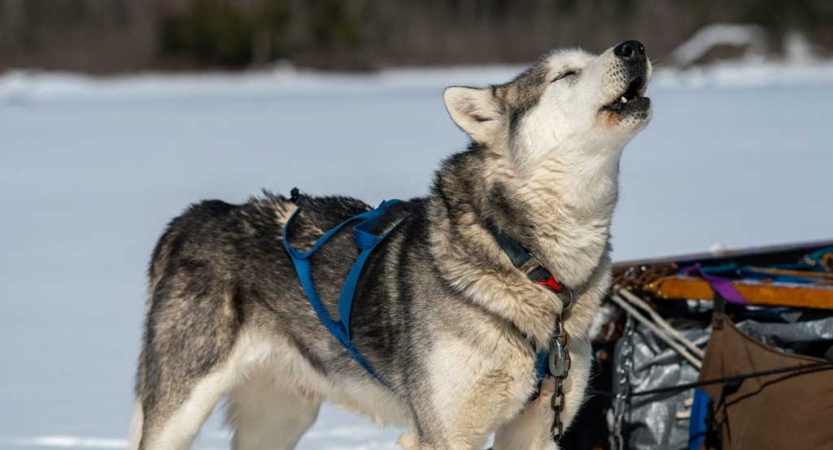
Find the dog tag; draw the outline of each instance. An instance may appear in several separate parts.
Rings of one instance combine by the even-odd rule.
[[[560,340],[555,339],[549,353],[548,364],[551,375],[558,378],[566,376],[569,369],[569,361],[564,347]]]

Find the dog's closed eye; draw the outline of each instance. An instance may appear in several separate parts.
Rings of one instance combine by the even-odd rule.
[[[554,83],[558,81],[566,78],[578,76],[579,73],[578,70],[572,69],[568,69],[558,74],[550,83]]]

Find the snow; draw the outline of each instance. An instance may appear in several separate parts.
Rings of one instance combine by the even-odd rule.
[[[699,87],[738,88],[777,87],[816,86],[820,87],[833,86],[833,62],[827,61],[813,61],[806,64],[784,64],[778,61],[758,60],[739,64],[735,62],[725,62],[693,67],[684,70],[667,67],[657,71],[653,84],[657,87],[690,87],[694,88]]]
[[[704,56],[710,50],[718,46],[748,47],[749,56],[762,56],[767,50],[767,38],[765,28],[756,25],[728,24],[719,23],[708,25],[700,29],[688,40],[679,46],[672,52],[671,57],[676,63],[684,66],[692,64]]]
[[[128,448],[128,441],[124,439],[108,439],[90,438],[71,436],[41,436],[41,437],[18,439],[8,439],[1,443],[12,446],[28,447],[32,446],[39,447],[82,448],[103,449],[119,449]]]
[[[0,104],[19,105],[81,101],[157,101],[209,99],[226,100],[311,97],[315,98],[351,95],[412,92],[422,90],[435,91],[451,85],[483,86],[511,79],[526,67],[520,66],[503,66],[395,69],[362,75],[303,71],[286,66],[271,70],[233,74],[166,75],[146,74],[97,79],[75,74],[16,71],[0,75]],[[737,87],[833,85],[833,61],[814,59],[809,43],[800,35],[791,34],[786,44],[791,49],[786,56],[796,64],[775,60],[757,59],[724,62],[681,69],[665,65],[663,60],[655,61],[653,87]]]
[[[21,73],[0,76],[0,321],[0,449],[75,448],[126,448],[125,436],[132,408],[132,385],[144,304],[144,272],[152,246],[167,221],[196,199],[217,198],[240,203],[263,187],[287,194],[294,185],[313,193],[344,193],[375,203],[384,198],[404,198],[424,194],[441,158],[464,147],[465,139],[447,117],[440,98],[444,85],[483,84],[508,80],[518,68],[491,68],[395,71],[372,75],[323,75],[283,69],[247,75],[168,76],[148,75],[100,80],[76,76]],[[821,62],[795,67],[762,62],[741,66],[729,64],[687,71],[660,70],[650,92],[655,104],[654,123],[627,148],[622,164],[621,201],[613,224],[616,260],[705,250],[716,243],[730,248],[830,238],[833,158],[829,120],[833,98],[833,64]],[[300,445],[300,450],[392,449],[399,430],[380,429],[345,412],[325,406],[319,420]],[[215,414],[194,447],[198,449],[228,448],[228,434]]]

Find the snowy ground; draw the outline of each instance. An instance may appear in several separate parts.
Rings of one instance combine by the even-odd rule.
[[[0,449],[67,448],[122,448],[131,409],[131,389],[144,303],[144,270],[152,245],[168,219],[190,202],[207,197],[240,202],[263,187],[287,194],[294,185],[314,193],[346,193],[371,201],[424,194],[439,159],[465,146],[464,137],[446,117],[440,95],[444,85],[506,81],[515,68],[493,68],[480,70],[402,71],[371,76],[323,76],[282,71],[242,76],[161,77],[151,76],[99,81],[69,76],[6,75],[0,78],[0,334]],[[650,91],[656,110],[652,125],[627,148],[622,167],[622,194],[614,225],[615,258],[620,259],[705,250],[718,241],[732,247],[829,238],[833,229],[833,155],[830,119],[833,108],[833,65],[786,67],[761,65],[742,68],[726,67],[682,73],[662,71]],[[392,449],[397,430],[380,430],[350,415],[326,407],[316,427],[303,439],[300,449]],[[227,448],[227,434],[214,417],[195,448]]]

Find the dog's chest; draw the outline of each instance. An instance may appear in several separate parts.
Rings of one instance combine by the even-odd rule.
[[[465,313],[458,311],[449,316],[444,308],[439,308],[438,317],[432,321],[431,346],[426,358],[427,371],[434,379],[431,385],[442,386],[451,395],[464,395],[491,396],[495,392],[500,392],[508,399],[523,404],[535,390],[537,383],[535,363],[536,355],[532,346],[510,325],[479,309],[471,308]]]
[[[610,227],[617,196],[615,183],[607,177],[601,177],[594,189],[576,188],[573,183],[566,183],[562,180],[556,181],[546,176],[532,177],[528,187],[534,190],[535,194],[528,197],[527,210],[533,225],[538,247],[537,253],[550,271],[563,283],[573,288],[582,286],[597,269],[599,264],[609,247]]]

